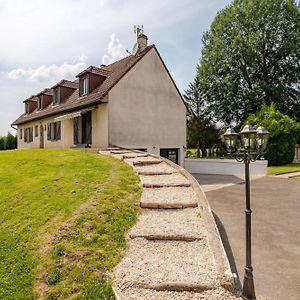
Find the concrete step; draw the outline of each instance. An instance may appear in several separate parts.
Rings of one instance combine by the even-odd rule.
[[[191,186],[190,182],[187,179],[187,178],[182,175],[178,173],[173,173],[175,174],[165,175],[153,175],[151,176],[141,175],[140,178],[144,187],[150,188],[169,187],[187,187]]]
[[[159,164],[163,161],[161,160],[160,160],[153,158],[149,157],[146,161],[146,159],[139,158],[138,160],[132,161],[133,166],[143,166]],[[128,159],[127,161],[129,161]]]
[[[113,150],[115,151],[110,151],[111,154],[121,154],[119,155],[123,154],[134,153],[132,151],[128,150]]]
[[[169,175],[177,172],[178,171],[166,163],[165,162],[161,162],[163,163],[152,165],[143,166],[139,167],[136,167],[136,169],[139,175]]]
[[[148,188],[144,188],[141,198],[140,206],[143,208],[179,209],[182,208],[197,207],[198,205],[196,195],[191,187],[164,187],[160,188],[154,188],[156,189]]]
[[[147,157],[150,155],[146,153],[145,154],[139,153],[132,153],[130,154],[126,154],[121,157],[124,159],[131,159],[143,157]]]
[[[189,242],[203,239],[205,235],[204,229],[205,227],[202,221],[199,210],[194,208],[189,208],[185,209],[180,209],[176,210],[172,209],[159,210],[155,209],[147,209],[143,210],[136,225],[130,230],[129,235],[132,238],[142,237],[149,240],[164,240],[185,241]]]
[[[152,289],[147,289],[131,287],[124,288],[121,290],[118,286],[114,285],[114,288],[117,293],[119,300],[205,300],[203,299],[212,300],[236,300],[241,299],[221,287],[210,290],[207,290],[200,293],[192,292],[161,291],[157,291]]]
[[[205,239],[191,242],[173,241],[151,241],[141,238],[136,238],[131,241],[127,254],[115,270],[116,278],[115,284],[121,290],[127,287],[133,287],[147,289],[151,289],[157,291],[188,291],[201,292],[214,289],[218,287],[218,276],[214,264],[213,258]]]

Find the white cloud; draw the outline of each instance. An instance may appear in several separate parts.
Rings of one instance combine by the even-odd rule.
[[[114,32],[111,36],[110,41],[107,48],[107,54],[103,55],[102,60],[103,64],[110,64],[128,55],[124,46],[116,36]]]
[[[80,57],[78,61],[73,63],[68,63],[66,62],[60,65],[53,64],[48,66],[44,65],[37,68],[29,68],[25,69],[21,68],[13,69],[7,73],[7,77],[12,80],[17,80],[22,78],[24,79],[28,79],[33,82],[42,81],[48,81],[49,83],[53,83],[58,81],[62,79],[74,79],[74,76],[86,68],[85,57]]]
[[[0,59],[0,115],[0,135],[5,134],[9,128],[9,124],[23,112],[22,100],[63,79],[73,79],[74,75],[89,65],[100,65],[102,61],[107,64],[126,55],[125,49],[131,50],[135,40],[133,29],[133,24],[143,24],[150,43],[155,43],[180,90],[184,90],[193,78],[195,67],[199,60],[201,45],[201,38],[203,31],[208,29],[210,23],[218,10],[233,0],[158,0],[148,1],[128,0],[124,1],[116,0],[91,0],[87,1],[73,0],[0,0],[0,20],[1,36]],[[87,54],[88,59],[77,59],[81,53]]]

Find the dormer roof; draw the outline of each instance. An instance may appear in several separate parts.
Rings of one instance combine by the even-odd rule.
[[[75,89],[79,88],[78,87],[78,82],[74,81],[71,81],[63,79],[64,80],[62,80],[53,86],[51,89],[54,89],[59,86]]]
[[[36,95],[37,96],[39,96],[43,94],[44,95],[54,96],[53,95],[53,90],[49,88],[47,88],[45,89]]]
[[[76,77],[79,77],[87,73],[91,73],[97,75],[104,76],[102,77],[107,77],[109,76],[111,72],[103,68],[104,67],[100,68],[95,66],[89,66],[89,67],[78,74],[77,73]]]
[[[38,99],[37,95],[33,95],[23,101],[23,103],[25,103],[29,101],[31,101],[36,102]]]

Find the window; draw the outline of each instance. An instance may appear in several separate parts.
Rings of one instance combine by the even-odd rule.
[[[33,127],[28,127],[30,128],[25,128],[24,131],[24,142],[25,142],[29,143],[33,141]]]
[[[25,102],[25,114],[29,114],[29,103],[27,102]]]
[[[59,87],[57,87],[54,89],[53,100],[53,104],[56,105],[54,104],[59,104],[60,102],[60,95],[59,91],[60,93]]]
[[[38,110],[39,110],[43,109],[42,104],[42,97],[41,95],[38,99]]]
[[[52,140],[52,141],[56,140],[60,140],[61,138],[61,121],[57,121],[59,122],[52,122],[47,124],[47,140]]]
[[[19,132],[19,138],[22,139],[23,137],[23,129],[21,128]]]
[[[35,137],[38,137],[38,125],[35,126],[35,132],[34,130],[35,134]]]
[[[88,78],[86,77],[84,77],[80,79],[80,96],[84,96],[84,95],[88,94]]]

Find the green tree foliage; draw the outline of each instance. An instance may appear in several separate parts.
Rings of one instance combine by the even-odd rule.
[[[16,149],[17,147],[17,136],[13,136],[9,131],[5,139],[5,149]]]
[[[185,100],[189,107],[190,112],[190,116],[188,117],[187,124],[188,147],[193,147],[197,148],[197,157],[200,157],[200,149],[201,151],[201,156],[204,157],[206,148],[210,148],[219,142],[219,138],[218,131],[214,123],[213,123],[206,110],[206,106],[201,93],[199,80],[199,76],[196,76],[194,82],[190,84],[188,89],[184,95]]]
[[[0,136],[0,150],[4,150],[15,149],[17,148],[17,136],[13,136],[9,131],[7,135],[8,136]]]
[[[5,150],[5,137],[0,136],[0,150]]]
[[[235,122],[241,125],[249,115],[257,113],[263,105],[269,105],[273,103],[283,113],[298,121],[300,120],[300,46],[300,5],[293,0],[234,0],[233,3],[218,13],[213,22],[209,31],[204,34],[202,56],[199,72],[201,83],[201,88],[211,112],[220,120],[228,124]]]
[[[275,109],[274,105],[269,106],[265,106],[255,115],[249,116],[248,121],[251,124],[257,126],[261,124],[271,133],[269,140],[266,157],[268,161],[269,165],[279,165],[291,163],[293,161],[295,154],[295,147],[298,137],[300,133],[300,125],[286,115],[282,114],[282,113]]]

